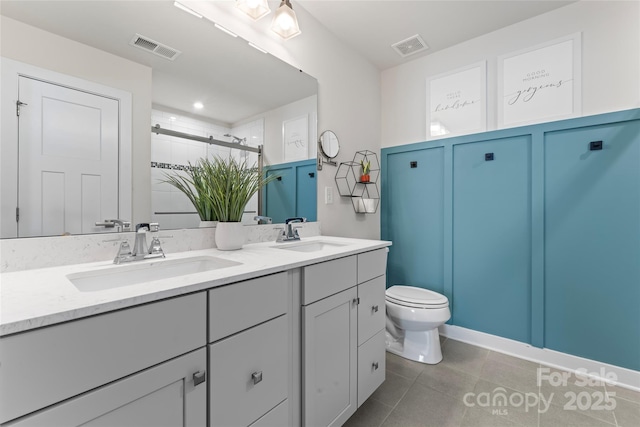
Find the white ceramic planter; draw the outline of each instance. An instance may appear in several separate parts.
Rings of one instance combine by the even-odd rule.
[[[245,240],[245,233],[244,226],[239,222],[218,222],[217,227],[216,225],[215,240],[217,249],[222,250],[234,250],[241,249]]]

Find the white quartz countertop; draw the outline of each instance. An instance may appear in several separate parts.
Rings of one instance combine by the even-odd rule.
[[[241,263],[235,266],[159,280],[95,291],[81,291],[68,279],[66,275],[104,269],[125,268],[138,263],[158,262],[158,260],[147,260],[115,266],[112,261],[106,261],[5,273],[1,274],[0,291],[0,336],[7,335],[107,312],[203,290],[223,285],[305,266],[389,246],[392,242],[324,236],[302,238],[301,243],[317,241],[337,243],[343,246],[330,246],[314,252],[301,252],[278,249],[283,243],[268,242],[245,245],[240,251],[222,251],[211,249],[166,254],[166,261],[202,256],[212,256]]]

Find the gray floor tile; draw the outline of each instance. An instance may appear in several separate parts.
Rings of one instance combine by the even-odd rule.
[[[356,412],[344,425],[344,427],[379,427],[391,412],[393,408],[389,406],[370,398],[361,405]]]
[[[391,372],[386,372],[386,378],[382,385],[372,394],[369,400],[373,399],[386,405],[393,407],[397,405],[400,400],[408,391],[414,381]]]
[[[386,372],[391,372],[409,379],[414,380],[418,377],[426,365],[422,363],[409,360],[395,354],[387,352],[386,355]]]
[[[440,363],[451,368],[460,370],[476,376],[479,376],[488,354],[488,350],[458,341],[450,339],[446,339],[442,349],[443,355],[443,359]]]
[[[556,427],[560,426],[567,427],[571,426],[588,427],[599,427],[604,426],[608,427],[615,424],[608,423],[586,415],[580,411],[566,410],[562,406],[551,405],[548,411],[540,414],[540,418],[539,427]]]
[[[613,386],[605,383],[605,387],[608,392],[615,392],[615,396],[632,402],[640,405],[640,393],[629,389],[617,386]]]
[[[466,408],[461,400],[447,396],[437,391],[417,383],[414,383],[403,399],[399,403],[392,412],[390,419],[394,414],[398,414],[405,418],[425,427],[433,426],[435,427],[460,426]]]
[[[423,427],[426,425],[419,421],[415,421],[405,417],[401,414],[396,412],[392,412],[382,425],[381,427]]]
[[[465,404],[474,408],[482,409],[492,414],[496,414],[496,418],[502,418],[520,425],[534,427],[538,426],[540,396],[535,392],[523,392],[481,379],[479,379],[472,395],[467,396],[464,400]]]
[[[478,380],[478,378],[468,373],[454,369],[442,364],[426,366],[416,381],[421,384],[441,392],[455,398],[462,399],[465,394],[473,390]]]
[[[492,414],[487,411],[475,408],[468,408],[464,416],[461,426],[464,427],[499,427],[520,426],[518,424],[498,415]]]
[[[493,351],[489,351],[487,358],[487,360],[493,360],[499,362],[519,368],[529,370],[536,370],[540,365],[537,363],[529,361],[497,352]]]
[[[538,392],[537,375],[537,367],[530,367],[524,369],[507,364],[491,359],[487,359],[482,369],[480,377],[488,381],[523,392]]]
[[[565,411],[573,411],[605,422],[611,424],[615,424],[614,412],[612,409],[612,402],[609,402],[603,382],[595,380],[591,380],[585,377],[564,371],[554,369],[550,369],[550,372],[542,372],[541,375],[550,376],[542,378],[540,390],[543,395],[552,399],[552,404],[560,408]]]
[[[631,402],[624,399],[616,399],[616,407],[614,411],[615,416],[618,426],[623,427],[635,427],[640,425],[640,405]]]

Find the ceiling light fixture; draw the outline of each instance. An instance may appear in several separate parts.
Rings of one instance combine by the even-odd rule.
[[[271,11],[267,3],[267,0],[236,0],[236,7],[250,17],[255,21],[256,21],[268,14]]]
[[[189,8],[190,7],[185,6],[180,3],[176,1],[173,5],[180,9],[195,16],[199,18],[202,18],[203,16]]]
[[[301,34],[296,15],[291,6],[290,0],[281,0],[280,5],[276,11],[272,24],[271,29],[285,40],[289,39]]]
[[[214,26],[220,30],[235,38],[239,36],[238,35],[229,30],[222,26],[216,23],[214,23]]]
[[[202,109],[204,106],[202,102],[195,102],[193,105],[194,108],[197,109]]]

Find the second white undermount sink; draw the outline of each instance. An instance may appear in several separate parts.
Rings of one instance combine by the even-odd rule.
[[[98,270],[75,273],[66,276],[77,289],[83,292],[92,292],[128,286],[158,280],[171,278],[236,266],[242,264],[238,262],[210,256],[200,256],[180,259],[166,260],[141,261],[126,265],[120,265]]]
[[[321,251],[327,249],[331,249],[346,246],[343,244],[333,242],[323,241],[308,241],[306,242],[302,241],[298,242],[289,244],[284,244],[281,246],[274,246],[275,248],[293,251],[300,252],[312,252]]]

